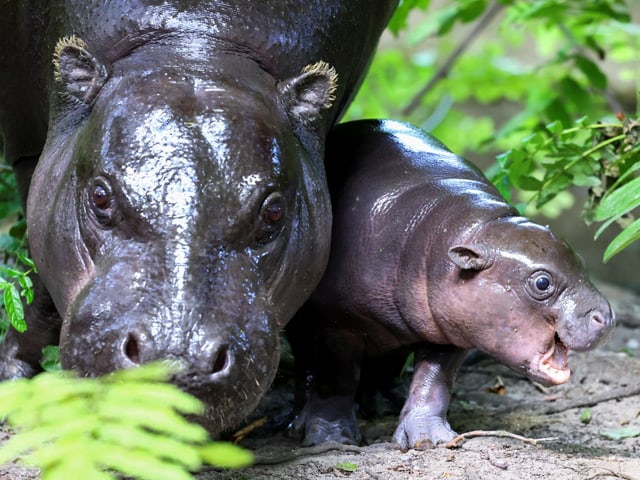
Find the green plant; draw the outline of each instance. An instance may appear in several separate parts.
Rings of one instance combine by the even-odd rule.
[[[8,327],[10,325],[18,331],[22,332],[26,331],[27,327],[24,317],[24,310],[22,300],[23,296],[29,305],[34,299],[33,284],[29,274],[36,273],[36,268],[32,260],[19,250],[12,251],[12,264],[0,264],[0,289],[3,293],[2,297],[4,309],[4,314],[1,319],[0,324],[0,338],[2,338]]]
[[[27,326],[24,320],[22,297],[30,304],[33,299],[33,285],[29,275],[37,270],[27,254],[26,247],[26,224],[22,215],[22,210],[13,173],[8,165],[0,163],[0,225],[5,224],[0,233],[0,292],[2,292],[2,304],[3,308],[0,318],[0,342],[9,325],[21,332],[25,331]]]
[[[458,154],[472,153],[473,158],[484,152],[506,152],[488,172],[505,196],[517,203],[524,199],[540,208],[560,194],[569,195],[573,187],[590,189],[590,200],[585,207],[586,222],[604,222],[603,229],[616,222],[625,228],[604,253],[605,261],[640,237],[640,223],[632,223],[632,212],[639,204],[636,164],[638,160],[636,123],[623,117],[633,118],[635,98],[621,97],[611,88],[610,71],[603,68],[605,60],[614,67],[616,81],[638,82],[635,62],[640,48],[640,27],[633,22],[628,3],[623,0],[584,1],[580,0],[493,0],[454,0],[434,9],[429,0],[403,0],[390,24],[393,34],[403,34],[390,48],[383,46],[373,62],[370,72],[345,119],[371,117],[405,119],[434,134]],[[428,12],[410,20],[410,15],[421,10]]]
[[[30,380],[18,380],[0,384],[0,414],[15,431],[15,435],[0,448],[0,464],[16,458],[26,465],[40,468],[43,480],[65,480],[71,478],[96,479],[116,479],[119,473],[138,479],[161,480],[192,479],[190,471],[199,471],[205,463],[224,468],[234,468],[249,465],[253,461],[250,453],[232,444],[210,441],[206,430],[201,426],[187,421],[182,415],[196,415],[202,413],[202,403],[166,381],[177,370],[164,363],[155,363],[132,369],[122,370],[100,378],[76,378],[68,372],[45,372]]]

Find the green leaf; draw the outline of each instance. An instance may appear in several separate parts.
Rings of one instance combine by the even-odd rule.
[[[193,480],[193,477],[181,467],[171,462],[162,460],[150,453],[137,449],[125,448],[117,445],[112,445],[105,449],[100,459],[101,464],[110,469],[114,469],[127,475],[144,480]]]
[[[59,355],[59,347],[55,345],[48,345],[43,348],[42,354],[41,365],[45,371],[54,371],[56,372],[61,370]]]
[[[75,435],[81,437],[86,430],[86,420],[83,418],[76,418],[63,423],[61,422],[53,425],[43,426],[29,430],[23,431],[19,431],[3,445],[0,450],[0,464],[3,464],[24,454],[35,447],[48,443],[65,435]]]
[[[430,3],[430,0],[402,0],[396,9],[388,25],[388,27],[393,34],[396,35],[402,30],[406,29],[408,22],[407,22],[409,15],[413,9],[418,8],[423,10],[427,9]]]
[[[22,333],[26,331],[27,327],[26,321],[24,319],[24,311],[22,301],[19,293],[15,286],[11,283],[6,286],[3,295],[5,309],[10,322],[14,329]]]
[[[142,404],[137,403],[127,403],[124,409],[122,404],[109,402],[108,399],[96,407],[96,415],[105,421],[128,422],[133,425],[174,436],[189,442],[199,443],[205,441],[208,437],[206,430],[200,425],[190,423],[177,413],[169,406],[148,403]],[[109,395],[108,389],[105,395]]]
[[[614,238],[609,244],[605,250],[603,257],[605,263],[628,246],[640,238],[640,219],[636,219]]]
[[[183,465],[189,470],[194,471],[198,470],[201,466],[201,459],[199,454],[199,450],[188,444],[174,438],[153,433],[146,429],[130,425],[124,422],[109,424],[102,425],[97,433],[99,441],[109,444],[113,444],[128,448],[141,448],[173,463]]]
[[[173,375],[179,373],[182,368],[179,362],[163,361],[158,361],[144,364],[144,368],[129,368],[116,371],[100,379],[105,383],[130,382],[156,382],[167,381]]]
[[[630,211],[640,205],[640,176],[621,186],[620,188],[606,194],[594,212],[594,221],[602,221],[609,218],[618,217]]]
[[[564,102],[558,98],[554,98],[547,106],[545,110],[546,115],[551,119],[560,121],[564,125],[562,126],[568,127],[573,124],[573,120],[566,107]]]
[[[592,418],[592,411],[590,408],[586,408],[581,411],[580,416],[580,422],[584,424],[589,424]]]
[[[251,452],[233,444],[224,442],[213,442],[204,446],[199,449],[201,457],[205,463],[223,468],[239,468],[248,466],[252,464],[254,460],[253,455]]]
[[[130,403],[138,404],[147,399],[153,399],[153,403],[165,406],[169,406],[182,413],[199,415],[203,413],[203,404],[199,400],[179,389],[176,385],[157,382],[153,383],[145,382],[122,382],[116,383],[110,382],[107,400],[115,404],[122,405],[126,405]]]
[[[339,470],[347,473],[351,473],[356,471],[358,467],[355,463],[351,462],[341,462],[337,464],[336,464],[335,468]]]
[[[592,85],[601,90],[605,90],[607,87],[607,77],[593,61],[582,55],[576,55],[575,57],[576,65],[584,74]]]
[[[640,436],[640,428],[626,427],[617,429],[600,432],[601,436],[610,440],[619,441],[628,438],[632,438]]]
[[[561,135],[563,131],[563,127],[562,123],[557,120],[554,121],[545,125],[545,127],[551,134],[555,136],[559,136]]]
[[[36,271],[36,267],[32,259],[25,255],[19,252],[16,252],[16,256],[20,261],[21,262],[30,269],[31,269],[35,272]]]
[[[459,18],[461,22],[467,23],[472,21],[476,19],[483,14],[487,6],[488,2],[485,0],[469,0],[464,3],[460,9],[459,14]]]

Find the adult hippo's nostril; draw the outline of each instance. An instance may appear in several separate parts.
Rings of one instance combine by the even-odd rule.
[[[123,345],[123,351],[126,358],[134,364],[140,364],[140,353],[139,342],[135,335],[131,333],[129,333]]]
[[[229,371],[232,364],[233,359],[231,351],[228,345],[224,344],[214,353],[212,363],[210,364],[211,366],[210,374],[212,378],[216,378],[220,376]]]

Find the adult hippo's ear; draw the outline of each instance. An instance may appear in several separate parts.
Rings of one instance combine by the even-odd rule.
[[[452,247],[448,252],[449,258],[460,268],[464,270],[473,270],[478,271],[486,269],[492,265],[494,260],[493,250],[488,246],[481,244],[471,244],[469,245],[460,245]]]
[[[72,36],[60,39],[55,48],[53,61],[54,67],[54,78],[62,87],[62,94],[67,97],[76,99],[85,104],[89,104],[93,101],[108,77],[108,69],[91,54],[86,43],[77,37]]]
[[[314,64],[307,65],[298,76],[278,83],[278,90],[287,113],[294,122],[303,124],[310,123],[318,117],[321,110],[330,108],[335,99],[334,94],[337,87],[338,76],[334,68],[325,62],[321,61]]]

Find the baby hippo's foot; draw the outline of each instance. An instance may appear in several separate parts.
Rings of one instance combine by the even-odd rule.
[[[344,399],[328,398],[326,399],[310,399],[300,413],[289,427],[289,432],[294,436],[303,437],[302,445],[306,447],[332,441],[344,444],[357,445],[362,443],[362,436],[359,430],[352,402],[350,406],[345,404]]]
[[[417,449],[423,449],[432,448],[441,443],[445,443],[453,439],[457,434],[453,431],[445,418],[433,414],[429,407],[423,407],[419,408],[415,408],[402,417],[393,437],[394,441],[399,444],[401,448],[406,449],[412,448]]]

